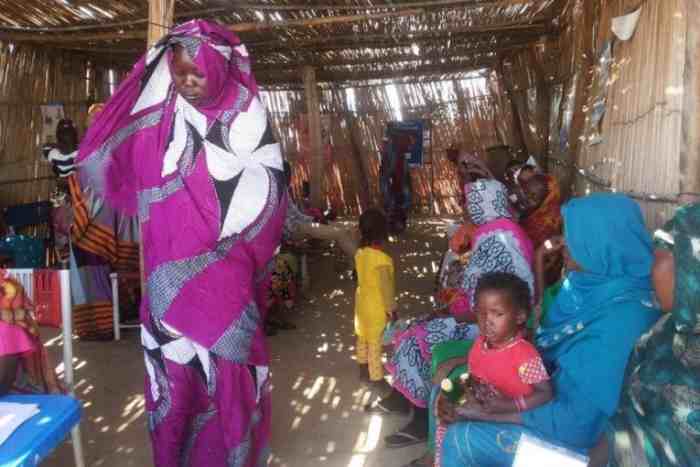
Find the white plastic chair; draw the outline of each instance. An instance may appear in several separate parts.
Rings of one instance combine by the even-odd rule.
[[[69,270],[58,270],[60,287],[62,326],[63,352],[64,374],[64,383],[71,396],[75,397],[74,388],[75,384],[74,380],[73,351],[72,339],[73,331],[72,310],[70,280],[70,274]],[[21,283],[30,300],[34,301],[34,269],[7,269],[8,275]],[[71,431],[72,442],[76,467],[85,467],[84,456],[81,437],[80,424],[78,423]]]

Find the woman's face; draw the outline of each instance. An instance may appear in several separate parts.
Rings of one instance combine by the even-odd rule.
[[[518,182],[521,186],[525,186],[532,178],[536,173],[536,172],[533,167],[525,166],[520,172],[518,176]]]
[[[176,45],[173,50],[172,71],[173,78],[176,91],[191,104],[195,106],[202,104],[208,94],[207,79],[182,46]]]

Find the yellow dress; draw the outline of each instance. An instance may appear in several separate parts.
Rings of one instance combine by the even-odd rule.
[[[380,340],[388,320],[387,315],[395,304],[395,275],[393,261],[391,257],[379,249],[370,247],[363,247],[358,250],[355,256],[355,260],[358,282],[355,304],[355,331],[358,336],[370,342]]]

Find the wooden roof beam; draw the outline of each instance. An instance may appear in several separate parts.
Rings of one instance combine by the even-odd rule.
[[[325,60],[317,58],[312,60],[292,63],[262,63],[258,62],[254,69],[257,72],[274,71],[282,69],[293,69],[300,68],[304,66],[312,66],[318,68],[323,68],[345,66],[362,66],[388,64],[395,64],[408,62],[435,61],[445,60],[448,62],[453,62],[459,60],[469,59],[470,57],[491,52],[500,53],[519,49],[527,47],[536,41],[526,42],[515,42],[511,44],[505,44],[494,46],[484,46],[471,49],[451,50],[449,55],[432,53],[434,54],[418,55],[412,54],[390,55],[382,57],[363,58],[359,59],[347,59]]]
[[[413,9],[382,13],[358,15],[334,16],[280,21],[241,23],[228,25],[227,28],[235,32],[249,32],[292,27],[312,27],[331,24],[347,23],[417,15],[424,11]],[[19,42],[40,42],[51,41],[57,43],[95,42],[102,41],[116,41],[132,39],[146,39],[147,35],[145,30],[139,29],[137,30],[126,30],[111,32],[76,34],[54,33],[40,33],[0,32],[0,40]]]
[[[450,64],[405,68],[394,70],[382,70],[369,72],[365,71],[361,72],[336,72],[320,71],[317,75],[317,82],[331,82],[335,83],[347,81],[365,81],[379,79],[394,79],[411,76],[426,75],[447,74],[471,71],[482,68],[488,68],[494,66],[496,62],[496,58],[491,59],[486,59],[476,60],[470,63],[458,64]],[[256,80],[263,85],[268,85],[294,83],[302,83],[302,77],[301,72],[296,73],[282,73],[262,74],[256,73]]]
[[[457,37],[491,38],[495,35],[510,35],[540,36],[554,34],[559,31],[547,23],[517,24],[508,24],[452,28],[445,30],[434,30],[411,32],[398,32],[375,34],[356,34],[329,36],[321,36],[310,39],[298,39],[259,41],[247,41],[246,46],[251,49],[259,49],[270,48],[278,50],[286,46],[293,48],[328,48],[351,47],[356,45],[380,47],[380,45],[405,43],[424,42],[434,40],[445,40]]]

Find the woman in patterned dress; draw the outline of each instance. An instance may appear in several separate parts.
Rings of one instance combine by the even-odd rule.
[[[275,140],[253,76],[249,54],[236,35],[218,25],[202,21],[192,21],[176,27],[145,54],[94,121],[81,145],[78,158],[78,177],[87,197],[106,200],[103,205],[140,219],[145,292],[141,305],[141,333],[146,369],[145,400],[156,467],[186,466],[229,467],[253,467],[267,463],[270,420],[269,358],[264,331],[271,262],[279,244],[287,206],[281,151]]]

